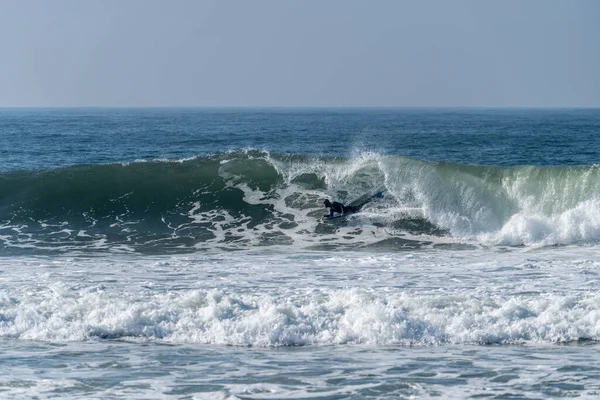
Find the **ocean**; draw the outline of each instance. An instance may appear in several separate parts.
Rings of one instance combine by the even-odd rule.
[[[0,398],[259,399],[309,398],[330,399],[481,399],[600,398],[600,136],[600,109],[510,109],[428,108],[116,109],[0,109]],[[358,214],[323,222],[325,198],[349,204],[380,192],[384,198],[369,201]]]

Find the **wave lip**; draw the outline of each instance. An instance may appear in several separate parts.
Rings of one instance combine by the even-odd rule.
[[[429,162],[412,158],[363,153],[351,158],[336,158],[270,154],[265,151],[249,149],[175,161],[162,160],[126,164],[82,165],[43,171],[19,171],[0,174],[0,243],[5,251],[103,251],[164,253],[219,249],[242,249],[265,246],[317,247],[327,242],[352,248],[368,247],[395,238],[456,242],[480,245],[536,246],[580,244],[597,244],[600,240],[600,178],[598,166],[562,167],[493,167]],[[322,224],[318,220],[325,212],[322,202],[325,197],[347,202],[378,191],[386,193],[383,201],[367,205],[361,213],[336,224]]]

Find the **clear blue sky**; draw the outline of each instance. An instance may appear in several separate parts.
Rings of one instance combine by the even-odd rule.
[[[505,1],[423,0],[330,0],[208,1],[195,0],[0,0],[0,106],[425,106],[475,106],[600,107],[600,0],[511,0]]]

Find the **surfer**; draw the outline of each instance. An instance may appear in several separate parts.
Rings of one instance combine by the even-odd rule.
[[[353,213],[357,212],[365,205],[374,199],[380,199],[384,197],[380,191],[374,195],[369,197],[365,200],[362,201],[358,200],[358,205],[356,200],[351,204],[356,204],[347,206],[339,202],[334,201],[333,204],[329,199],[325,199],[324,202],[325,207],[330,209],[330,213],[328,217],[326,214],[323,218],[332,218],[334,215],[334,213],[339,213],[342,217],[346,213]]]
[[[328,199],[327,198],[324,202],[325,207],[330,209],[330,212],[329,217],[333,217],[335,211],[343,216],[345,212],[346,213],[351,212],[356,212],[361,207],[345,206],[344,204],[334,201],[333,203]]]

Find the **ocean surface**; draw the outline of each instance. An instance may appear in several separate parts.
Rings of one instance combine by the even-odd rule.
[[[482,399],[600,398],[600,109],[0,109],[0,398],[273,399],[298,398],[341,399]],[[351,205],[379,192],[384,193],[353,216],[323,222],[325,198]]]

